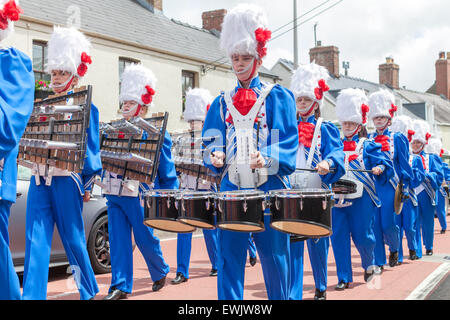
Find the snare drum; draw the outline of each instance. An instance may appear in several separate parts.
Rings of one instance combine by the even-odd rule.
[[[331,215],[331,210],[334,204],[334,200],[332,198],[333,194],[330,190],[320,189],[305,189],[301,190],[274,190],[269,192],[270,203],[272,215],[271,222],[271,227],[282,232],[295,235],[305,236],[311,238],[318,238],[330,236],[332,234]]]
[[[178,205],[176,197],[181,191],[175,190],[154,190],[146,193],[144,203],[144,224],[152,228],[164,231],[180,233],[190,233],[196,230],[196,228],[192,226],[177,220],[178,218]]]
[[[215,229],[215,194],[211,192],[186,192],[186,191],[179,194],[176,198],[178,201],[178,220],[189,225],[205,229]]]
[[[354,181],[343,179],[339,179],[336,183],[332,184],[332,190],[334,194],[339,195],[346,195],[353,194],[357,193],[357,185]]]
[[[265,230],[264,223],[265,200],[266,196],[264,192],[255,190],[242,190],[237,191],[220,192],[216,197],[217,223],[217,227],[224,230],[243,232],[261,232]]]

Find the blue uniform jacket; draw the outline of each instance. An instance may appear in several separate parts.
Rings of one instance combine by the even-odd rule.
[[[17,166],[18,144],[24,132],[32,112],[34,104],[34,82],[35,80],[31,61],[29,57],[20,51],[14,48],[9,48],[5,49],[0,49],[0,160],[4,162],[2,171],[0,168],[0,199],[15,202],[16,198]]]

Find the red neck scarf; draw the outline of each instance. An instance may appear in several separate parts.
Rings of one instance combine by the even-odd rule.
[[[350,141],[346,140],[343,142],[344,146],[344,151],[355,151],[357,146],[357,145],[356,141]],[[349,156],[349,162],[353,162],[352,161],[357,159],[358,158],[358,154],[353,154]]]
[[[315,129],[315,125],[312,123],[304,122],[300,122],[298,126],[299,138],[299,144],[303,144],[306,148],[311,148],[311,145],[314,134]]]
[[[257,99],[256,93],[251,89],[249,89],[239,88],[237,92],[233,98],[233,104],[236,108],[243,116],[247,115],[254,105],[256,103]]]
[[[379,136],[375,137],[375,141],[376,143],[380,143],[382,146],[382,151],[390,151],[390,148],[389,137],[385,135],[377,135]]]

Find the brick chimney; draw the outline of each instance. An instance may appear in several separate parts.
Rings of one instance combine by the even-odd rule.
[[[399,65],[398,65],[394,63],[394,59],[391,57],[387,57],[386,59],[386,63],[379,65],[379,83],[383,85],[387,85],[395,89],[399,89]]]
[[[163,0],[146,0],[148,3],[149,4],[153,7],[154,11],[164,12],[163,11]]]
[[[447,52],[447,57],[445,52],[439,52],[439,58],[436,62],[436,94],[446,96],[450,100],[450,52]]]
[[[216,10],[204,12],[202,14],[203,25],[203,29],[210,30],[208,31],[215,30],[221,32],[224,19],[225,15],[227,14],[227,10],[225,9],[219,9],[221,10]]]
[[[324,67],[328,70],[331,75],[338,78],[339,76],[339,53],[340,53],[338,48],[334,46],[330,46],[322,47],[320,42],[318,42],[318,45],[310,50],[309,55],[310,53],[310,62],[313,62]]]

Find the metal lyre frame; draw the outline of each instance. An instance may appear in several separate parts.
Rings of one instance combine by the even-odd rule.
[[[49,172],[49,168],[53,167],[71,172],[81,173],[83,169],[87,146],[87,137],[86,128],[88,128],[90,123],[90,115],[92,99],[92,85],[87,87],[82,87],[74,90],[72,94],[57,95],[53,95],[44,100],[36,100],[34,104],[34,108],[31,116],[19,145],[18,163],[24,166],[31,168],[36,164],[45,165],[45,177]]]
[[[102,131],[100,145],[103,169],[122,176],[122,179],[136,180],[143,183],[152,184],[156,177],[160,159],[160,155],[163,144],[167,126],[168,118],[168,112],[155,114],[150,118],[143,119],[141,118],[134,118],[129,121],[123,119],[112,122],[106,125],[111,127],[111,131],[106,130]],[[129,128],[129,132],[121,132],[120,127],[121,124]],[[148,135],[147,139],[142,139],[144,129]]]
[[[195,131],[190,130],[180,133],[172,133],[173,140],[172,153],[175,159],[175,166],[177,171],[197,178],[196,189],[198,189],[198,184],[200,179],[213,183],[219,184],[220,175],[214,173],[203,164],[203,156],[207,149],[202,149],[202,146],[204,146],[203,139],[201,136],[201,131]],[[199,151],[201,158],[195,158],[196,151]],[[195,134],[199,132],[199,136]]]

